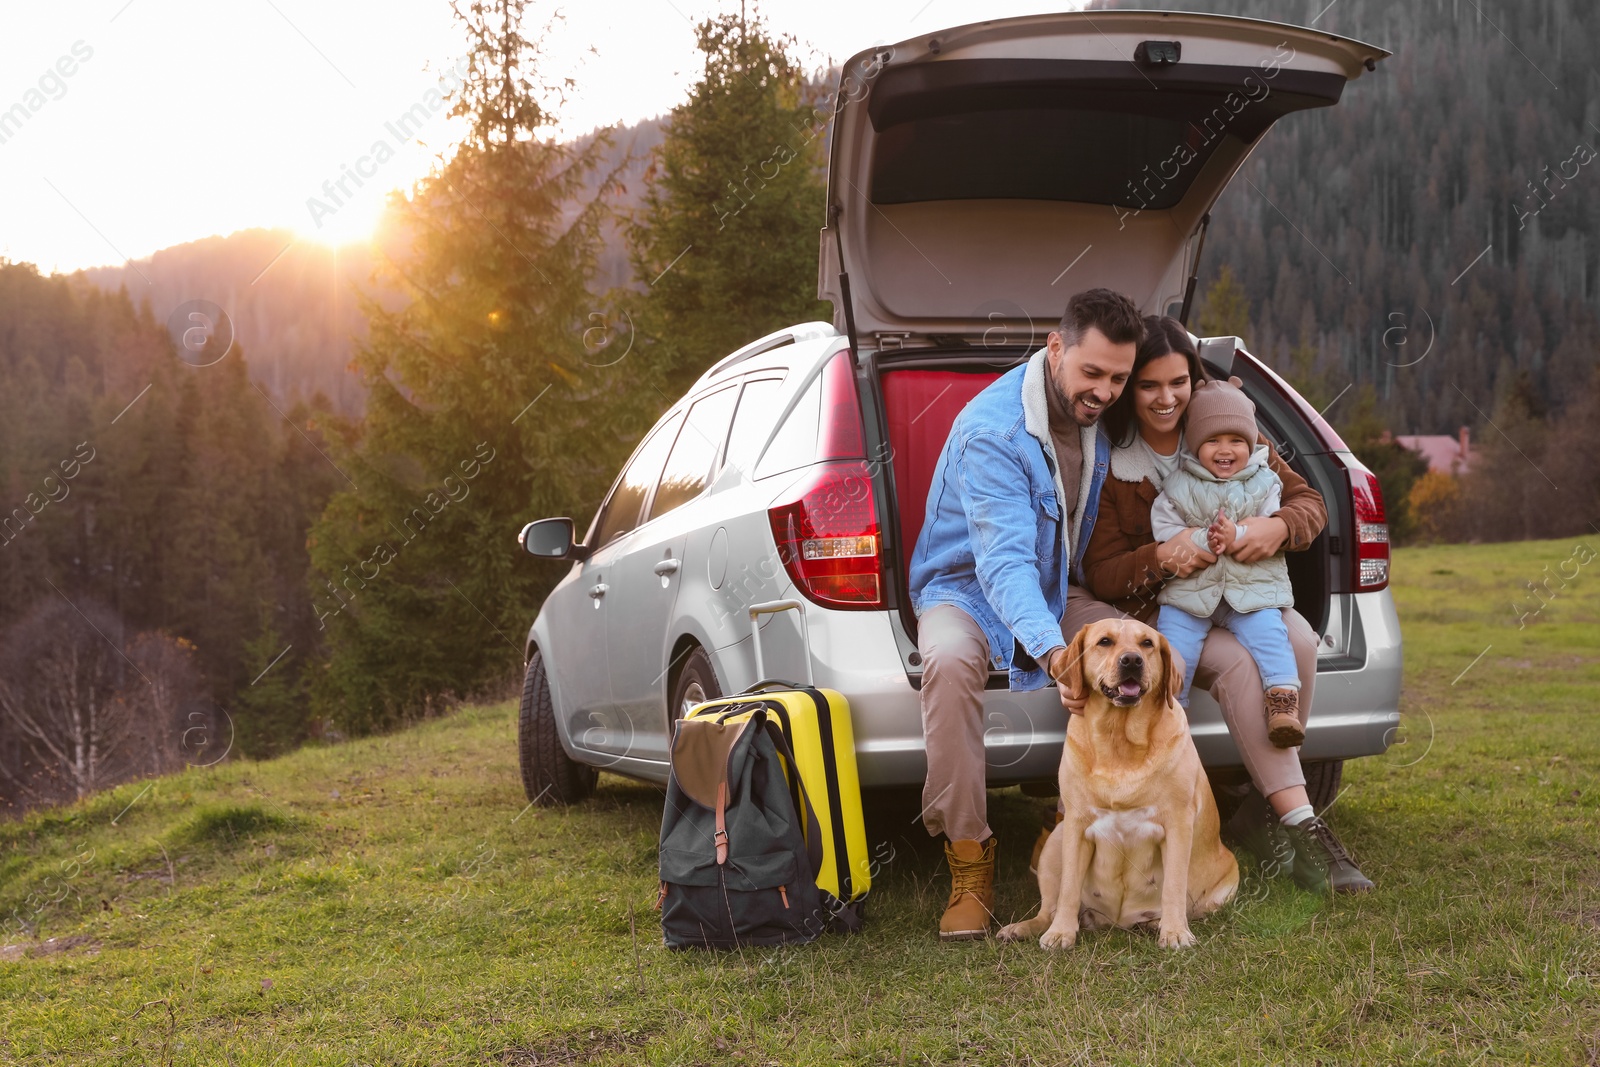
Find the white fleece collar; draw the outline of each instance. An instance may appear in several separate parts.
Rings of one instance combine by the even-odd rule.
[[[1024,412],[1024,425],[1029,432],[1043,443],[1053,459],[1053,445],[1049,434],[1048,405],[1045,390],[1046,360],[1048,356],[1048,347],[1033,353],[1026,366],[1022,386],[1022,401]]]
[[[1163,479],[1149,448],[1137,437],[1126,447],[1112,447],[1109,472],[1117,480],[1136,484],[1147,480],[1159,490]]]

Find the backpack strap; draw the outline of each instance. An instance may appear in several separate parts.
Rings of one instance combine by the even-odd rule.
[[[763,725],[779,754],[788,763],[791,797],[796,799],[796,813],[801,822],[810,867],[809,877],[814,881],[822,866],[823,860],[820,823],[804,787],[792,749],[780,726],[763,711],[756,714],[763,719]]]
[[[720,866],[726,862],[728,855],[728,836],[725,817],[728,795],[727,781],[725,775],[719,782],[714,810],[716,827],[714,835],[717,862]]]

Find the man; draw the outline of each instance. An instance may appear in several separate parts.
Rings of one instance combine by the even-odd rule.
[[[1061,674],[1067,642],[1084,624],[1119,614],[1078,586],[1085,523],[1092,524],[1109,461],[1109,444],[1095,429],[1101,414],[1122,392],[1145,332],[1139,309],[1125,296],[1103,288],[1075,294],[1045,348],[976,395],[954,421],[932,477],[924,524],[910,560],[909,579],[923,669],[921,700],[927,761],[923,819],[931,835],[944,835],[953,888],[939,928],[944,941],[987,937],[991,919],[995,841],[986,819],[986,780],[982,694],[990,668],[1009,670],[1011,691],[1041,689]]]

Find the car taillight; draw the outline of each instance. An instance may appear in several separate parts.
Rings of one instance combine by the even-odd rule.
[[[882,607],[881,539],[873,492],[871,471],[864,461],[826,463],[809,473],[796,500],[769,508],[769,519],[779,554],[796,586],[812,601],[831,607],[868,609]]]
[[[1348,469],[1353,507],[1354,583],[1357,592],[1382,590],[1388,584],[1390,567],[1390,542],[1385,509],[1378,480],[1370,471],[1358,467]]]
[[[865,461],[864,433],[850,352],[838,352],[822,371],[822,405],[816,459],[822,462],[803,476],[794,499],[769,507],[769,519],[779,555],[796,586],[812,601],[831,607],[866,609],[883,607],[881,549],[882,543],[873,487],[873,467]]]
[[[851,355],[848,350],[837,352],[822,370],[822,399],[816,460],[866,458],[864,432]]]

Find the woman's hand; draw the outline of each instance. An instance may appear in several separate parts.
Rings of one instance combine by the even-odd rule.
[[[1254,517],[1244,523],[1245,533],[1234,540],[1224,549],[1225,553],[1241,563],[1250,563],[1273,556],[1287,543],[1289,534],[1287,523],[1278,517]]]
[[[1157,560],[1164,578],[1181,578],[1216,562],[1217,556],[1195,546],[1192,539],[1194,529],[1186,529],[1158,546],[1157,551]]]

